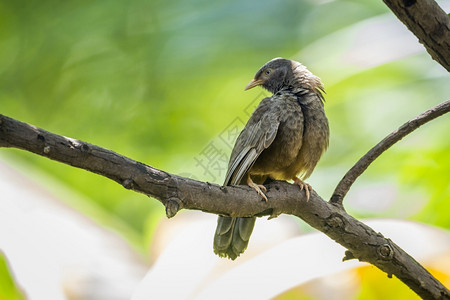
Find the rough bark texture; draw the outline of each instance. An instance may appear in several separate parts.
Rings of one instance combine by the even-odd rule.
[[[382,0],[419,40],[424,46],[433,59],[443,66],[446,70],[450,72],[450,18],[435,1],[431,0]]]
[[[425,299],[450,299],[450,292],[423,267],[393,242],[347,214],[342,206],[326,202],[313,191],[308,202],[304,193],[300,193],[298,187],[284,182],[276,182],[269,184],[267,194],[269,201],[265,203],[251,188],[244,186],[222,186],[192,180],[167,173],[103,148],[81,141],[54,134],[25,123],[0,115],[0,147],[13,147],[32,152],[63,163],[90,171],[109,178],[129,189],[154,197],[165,205],[167,217],[172,217],[181,209],[193,209],[211,213],[238,217],[261,216],[269,215],[275,217],[282,213],[297,216],[348,249],[345,260],[355,258],[375,265],[390,276],[395,275],[419,295]]]

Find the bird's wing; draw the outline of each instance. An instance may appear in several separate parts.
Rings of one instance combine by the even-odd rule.
[[[278,114],[270,113],[274,106],[271,102],[273,101],[273,97],[269,97],[262,100],[250,118],[245,127],[238,137],[232,152],[225,180],[224,185],[236,185],[240,184],[243,177],[252,166],[263,150],[269,147],[275,138],[277,133],[280,122],[280,115]]]

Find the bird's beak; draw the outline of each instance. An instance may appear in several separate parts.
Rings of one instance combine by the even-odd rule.
[[[256,86],[262,85],[264,83],[263,80],[259,79],[258,80],[254,79],[252,79],[247,85],[244,90],[245,91],[250,89]]]

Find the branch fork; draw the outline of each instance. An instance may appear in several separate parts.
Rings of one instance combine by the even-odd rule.
[[[214,184],[201,182],[177,176],[157,169],[95,145],[58,135],[8,117],[0,115],[0,147],[12,147],[22,149],[76,167],[81,168],[111,179],[126,188],[158,199],[165,207],[167,218],[173,218],[181,208],[201,210],[205,212],[236,217],[269,216],[273,218],[282,213],[297,216],[313,227],[324,233],[347,249],[343,261],[355,258],[373,264],[390,276],[394,275],[425,299],[450,299],[450,292],[441,283],[396,244],[346,213],[342,204],[342,200],[352,184],[376,157],[403,137],[421,125],[449,111],[450,104],[449,100],[422,114],[404,125],[387,137],[364,156],[344,177],[339,184],[329,203],[325,201],[313,190],[308,201],[305,194],[299,192],[298,186],[284,182],[274,181],[266,185],[267,195],[271,201],[265,202],[248,186],[229,186],[225,187]]]

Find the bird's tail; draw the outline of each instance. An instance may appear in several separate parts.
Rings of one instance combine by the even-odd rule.
[[[255,217],[245,218],[238,218],[219,216],[218,218],[218,222],[214,238],[214,252],[221,257],[228,257],[232,260],[236,259],[239,255],[243,253],[247,247],[256,219]]]

